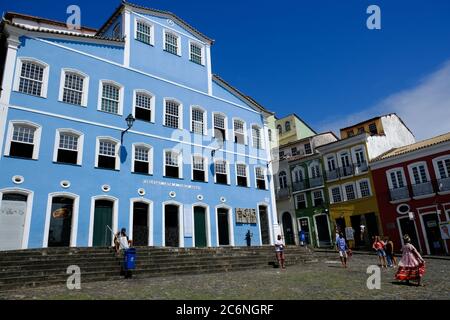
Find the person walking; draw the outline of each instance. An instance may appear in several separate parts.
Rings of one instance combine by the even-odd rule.
[[[385,237],[385,250],[387,263],[389,267],[397,267],[397,260],[395,256],[394,249],[394,245],[392,241],[392,240],[389,239],[389,237]]]
[[[282,240],[282,239],[281,235],[278,235],[277,239],[275,242],[275,248],[277,260],[280,267],[284,270],[286,269],[285,264],[285,259],[284,250],[285,246]]]
[[[385,245],[383,241],[381,241],[379,236],[376,236],[374,241],[372,247],[376,252],[379,258],[380,264],[381,267],[386,268],[387,268],[386,258],[386,254],[384,249]]]
[[[349,248],[342,232],[341,232],[337,238],[336,241],[336,249],[339,253],[340,259],[342,264],[344,268],[347,268],[347,259],[348,257],[347,252]]]
[[[403,238],[404,242],[402,249],[402,257],[398,265],[398,269],[395,275],[395,278],[400,281],[405,281],[409,284],[409,280],[417,280],[417,286],[423,286],[422,279],[425,273],[425,261],[415,247],[411,243],[411,238],[406,234]]]

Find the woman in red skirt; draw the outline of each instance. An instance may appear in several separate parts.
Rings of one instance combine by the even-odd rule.
[[[399,267],[396,273],[395,277],[397,280],[409,282],[411,280],[417,280],[418,282],[417,286],[422,286],[421,281],[423,276],[425,272],[425,261],[416,249],[411,243],[411,238],[407,235],[403,237],[404,241],[404,245],[402,249],[402,257],[399,263]]]

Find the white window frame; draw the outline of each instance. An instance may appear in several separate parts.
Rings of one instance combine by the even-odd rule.
[[[224,159],[220,158],[219,159],[215,159],[213,163],[214,167],[214,182],[217,183],[216,166],[216,162],[220,161],[225,162],[225,166],[227,178],[227,185],[230,185],[230,166],[229,162]]]
[[[202,107],[198,105],[191,105],[190,108],[190,132],[194,133],[194,132],[193,129],[193,120],[192,113],[194,109],[197,109],[202,111],[203,113],[203,134],[205,137],[208,133],[207,119],[207,110]],[[197,133],[195,133],[195,134],[199,134]]]
[[[212,134],[213,138],[217,138],[215,136],[215,123],[214,121],[215,115],[221,115],[224,117],[225,141],[228,141],[229,139],[228,121],[228,117],[223,113],[214,111],[216,112],[212,112]]]
[[[246,163],[242,162],[237,162],[235,165],[235,176],[236,186],[238,186],[238,181],[237,166],[240,165],[244,165],[246,169],[246,178],[247,184],[246,182],[246,187],[250,187],[250,182],[249,167]]]
[[[265,146],[263,134],[264,133],[263,128],[259,125],[254,123],[250,125],[251,135],[252,147],[256,149],[263,150],[264,150],[264,146]],[[253,130],[254,127],[258,128],[260,133],[260,146],[255,145]]]
[[[314,197],[314,193],[317,192],[321,192],[321,198],[323,203],[325,203],[325,199],[323,190],[321,189],[317,190],[315,190],[311,191],[311,196],[313,207],[316,207],[316,198]]]
[[[122,116],[123,114],[124,93],[124,86],[112,80],[107,80],[103,79],[99,81],[98,99],[97,110],[108,114]],[[112,113],[105,111],[104,112],[101,108],[102,104],[103,92],[103,84],[107,84],[111,85],[116,86],[119,88],[119,98],[118,113]]]
[[[163,99],[163,122],[162,122],[165,127],[173,129],[177,129],[177,128],[173,128],[169,126],[167,126],[166,121],[166,102],[168,101],[172,101],[177,103],[178,104],[178,129],[183,129],[183,104],[178,99],[170,97],[167,97]]]
[[[84,134],[80,132],[73,129],[67,128],[60,128],[56,130],[53,157],[53,162],[57,162],[58,153],[60,141],[60,136],[65,133],[78,136],[77,147],[77,165],[81,166],[82,164],[83,155],[84,141]]]
[[[100,154],[99,153],[100,141],[107,140],[105,141],[113,142],[116,144],[116,148],[115,153],[116,151],[115,162],[115,170],[119,171],[120,169],[120,150],[121,146],[120,141],[114,138],[107,136],[98,136],[97,138],[96,136],[95,156],[95,167],[98,168],[98,159]]]
[[[62,68],[61,71],[60,81],[59,94],[58,100],[63,103],[72,105],[76,106],[87,107],[88,100],[89,86],[89,81],[90,79],[88,75],[78,70],[69,68]],[[65,77],[66,73],[73,73],[81,77],[83,77],[83,83],[82,96],[81,105],[73,104],[66,102],[63,101],[65,84]]]
[[[335,154],[328,154],[323,157],[326,165],[327,171],[336,170],[339,168],[339,164],[338,162]],[[330,168],[328,160],[329,158],[333,158],[336,168],[332,169],[333,168]]]
[[[279,172],[278,177],[278,183],[279,189],[283,189],[288,188],[289,184],[288,175],[286,170],[283,170]],[[280,177],[283,172],[285,173],[286,181],[286,186],[282,186],[280,182],[281,182],[281,181]]]
[[[333,185],[328,188],[329,192],[330,199],[330,203],[334,204],[335,203],[340,203],[344,201],[343,193],[342,189],[340,185]],[[338,189],[340,194],[341,201],[338,202],[334,201],[333,193],[333,189]]]
[[[153,147],[151,145],[144,143],[133,143],[132,148],[132,162],[131,166],[132,166],[131,170],[134,174],[135,170],[135,150],[140,147],[149,149],[148,154],[149,161],[148,162],[149,166],[148,173],[149,175],[153,175],[153,167],[154,151]]]
[[[350,167],[353,164],[352,159],[352,154],[350,150],[345,149],[338,152],[337,157],[338,167],[343,168],[344,166],[343,162],[342,164],[342,159],[341,159],[343,155],[347,154]]]
[[[344,201],[353,201],[358,199],[358,193],[357,188],[355,182],[347,182],[349,183],[342,184],[342,193]],[[353,186],[353,190],[355,195],[355,198],[353,199],[348,199],[346,190],[346,186],[348,186],[351,185]]]
[[[408,166],[408,170],[410,177],[410,181],[412,185],[416,185],[413,172],[413,168],[418,166],[423,165],[425,169],[426,179],[427,177],[427,182],[431,182],[431,180],[429,172],[428,165],[426,161],[421,161],[413,163],[409,165]]]
[[[246,122],[242,119],[241,118],[233,117],[232,120],[233,142],[234,142],[235,132],[235,121],[239,121],[243,123],[243,128],[244,144],[242,145],[248,145],[248,139],[247,126]]]
[[[139,18],[135,18],[134,21],[134,36],[135,40],[144,44],[154,46],[155,41],[154,30],[155,28],[153,23],[151,23],[147,20],[146,20]],[[148,25],[150,28],[150,43],[148,43],[138,40],[137,36],[138,32],[137,27],[138,23],[142,23]]]
[[[199,46],[201,49],[201,65],[204,66],[205,66],[206,59],[205,58],[205,46],[199,42],[197,41],[189,40],[189,61],[190,61],[197,64],[197,63],[191,60],[191,44],[193,44]]]
[[[316,160],[315,160],[310,163],[309,162],[308,169],[308,176],[310,179],[315,178],[317,178],[323,176],[322,168],[320,164],[320,161]],[[313,172],[312,168],[316,166],[320,167],[319,168],[319,176],[317,177],[313,177]]]
[[[203,158],[203,162],[204,168],[205,178],[204,182],[208,182],[209,180],[209,169],[208,171],[209,166],[208,162],[208,158],[203,156],[204,155],[197,153],[193,153],[191,159],[192,163],[191,164],[191,180],[194,181],[194,160],[193,162],[194,157],[199,157]],[[202,182],[197,180],[194,182]]]
[[[268,190],[267,172],[267,169],[265,167],[261,166],[255,166],[254,169],[254,176],[255,188],[257,188],[257,184],[258,178],[257,180],[256,170],[257,168],[261,168],[263,173],[265,184],[265,189],[258,189],[261,190]]]
[[[169,152],[174,152],[178,154],[178,160],[179,178],[177,179],[183,179],[183,156],[181,151],[168,148],[169,149],[164,149],[162,154],[163,158],[163,162],[162,160],[163,166],[163,177],[174,179],[176,179],[177,178],[167,177],[166,176],[166,152],[171,151]]]
[[[11,120],[9,122],[7,136],[5,146],[4,155],[9,157],[11,144],[13,136],[14,128],[15,125],[22,125],[27,126],[34,127],[35,129],[33,140],[33,146],[34,144],[33,151],[32,160],[38,160],[39,158],[40,144],[41,140],[42,126],[38,124],[25,120]]]
[[[47,98],[48,89],[49,73],[50,66],[46,63],[40,60],[30,57],[18,57],[17,60],[15,72],[13,91],[15,91],[24,94],[28,94],[19,91],[20,84],[20,80],[22,68],[24,62],[31,62],[39,65],[44,68],[42,83],[41,92],[40,96],[30,95],[37,97]]]
[[[150,100],[151,106],[151,110],[150,108],[151,114],[151,118],[150,122],[153,123],[155,123],[155,112],[156,114],[155,108],[155,101],[156,99],[154,94],[146,90],[142,89],[137,89],[133,90],[133,103],[132,114],[135,119],[136,117],[135,118],[136,112],[135,113],[136,106],[136,100],[137,94],[143,94],[151,97],[151,102]]]
[[[308,208],[309,207],[308,202],[308,201],[306,193],[300,193],[295,195],[295,200],[294,198],[295,206],[296,210],[303,210],[298,208],[298,203],[297,198],[302,195],[303,195],[305,202],[304,200],[305,204],[305,208],[304,209]]]
[[[450,160],[450,155],[445,155],[443,156],[442,156],[435,158],[432,160],[434,169],[435,171],[435,176],[439,179],[444,179],[446,178],[442,177],[439,171],[438,162],[440,161],[444,161],[445,164],[445,160]],[[447,178],[450,178],[450,171],[448,172],[447,173]],[[446,172],[447,170],[444,166],[445,170]]]
[[[408,182],[405,175],[404,168],[402,167],[397,167],[386,171],[386,176],[388,184],[389,189],[392,190],[394,189],[394,185],[393,185],[391,177],[391,173],[396,173],[397,171],[401,171],[401,173],[404,185],[403,188],[407,187],[408,186]],[[397,179],[397,174],[396,177]]]
[[[356,152],[357,150],[362,149],[363,154],[364,158],[366,164],[368,164],[368,159],[366,149],[364,145],[359,145],[351,148],[351,159],[353,163],[353,164],[357,165],[357,161]]]
[[[166,50],[166,34],[168,33],[173,35],[177,37],[177,51],[176,55],[180,57],[182,56],[181,39],[181,35],[176,32],[172,30],[163,29],[163,34],[162,32],[163,38],[163,50],[169,53],[174,54],[171,52]]]
[[[306,179],[305,171],[303,166],[299,165],[296,165],[292,170],[292,174],[291,181],[294,183],[300,182],[304,182]],[[300,171],[302,175],[302,180],[298,181],[296,181],[296,175],[294,174],[299,171]]]
[[[366,179],[361,179],[357,181],[356,180],[357,198],[358,198],[365,199],[363,198],[368,198],[372,196],[373,196],[371,184],[371,182],[369,179],[365,178]],[[363,182],[367,182],[369,191],[369,196],[363,197],[360,185]]]

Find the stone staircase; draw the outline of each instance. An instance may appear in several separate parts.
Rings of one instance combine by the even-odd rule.
[[[120,274],[122,258],[118,257],[111,248],[49,248],[45,249],[18,251],[0,252],[0,292],[27,287],[47,286],[66,283],[68,277],[67,268],[73,264],[81,268],[81,282],[87,282],[113,280],[123,278]],[[261,247],[232,247],[210,248],[171,248],[137,247],[136,268],[133,272],[133,278],[140,278],[201,273],[215,273],[262,268],[277,267],[273,246],[265,246]],[[313,260],[313,253],[305,248],[292,246],[286,248],[286,266]]]

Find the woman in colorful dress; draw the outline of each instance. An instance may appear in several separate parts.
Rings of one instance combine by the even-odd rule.
[[[409,282],[411,280],[418,280],[417,286],[422,286],[421,281],[423,276],[425,272],[425,261],[416,249],[411,243],[411,238],[407,235],[403,236],[404,244],[402,251],[402,257],[399,263],[399,267],[396,273],[395,277],[397,280]]]

